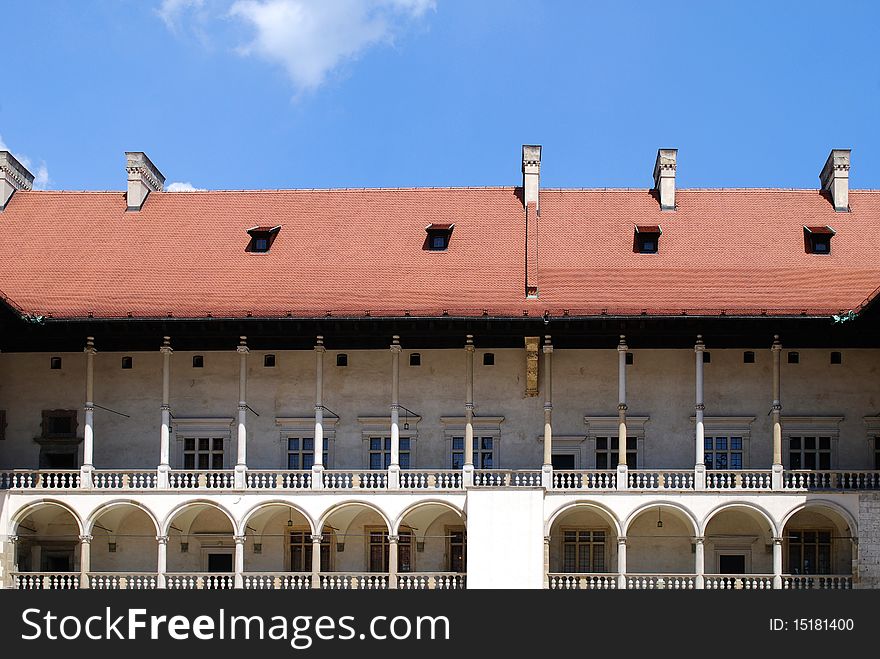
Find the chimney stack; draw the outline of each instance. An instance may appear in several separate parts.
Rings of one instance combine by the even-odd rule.
[[[159,170],[143,152],[126,152],[126,170],[128,175],[127,206],[127,211],[140,211],[150,192],[162,192],[165,178]]]
[[[660,201],[661,210],[675,211],[675,185],[676,169],[677,149],[658,149],[653,173],[654,183],[654,188],[658,193]]]
[[[849,187],[848,182],[850,166],[851,149],[832,149],[820,174],[821,191],[830,193],[831,200],[835,211],[844,212],[849,211],[848,198]]]
[[[523,202],[526,207],[530,204],[535,204],[536,210],[539,210],[539,187],[541,156],[542,147],[539,145],[522,145],[522,152],[523,194]]]
[[[9,151],[3,150],[0,153],[0,211],[4,210],[9,202],[15,191],[22,190],[28,191],[32,189],[34,177]]]

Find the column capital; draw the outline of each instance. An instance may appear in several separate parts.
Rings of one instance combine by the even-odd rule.
[[[234,537],[233,535],[234,542],[237,544],[244,544],[246,541],[246,535],[235,535]]]
[[[700,545],[704,544],[705,538],[704,536],[695,536],[694,539],[695,544]]]
[[[87,338],[86,345],[83,351],[87,354],[94,355],[97,351],[95,347],[94,341],[94,337],[90,336]]]
[[[9,535],[8,537],[7,535],[7,540],[12,543],[16,543],[20,540],[18,535]]]
[[[771,350],[774,351],[781,351],[782,349],[782,345],[779,339],[779,335],[777,334],[778,335],[774,335],[774,340],[771,346]]]
[[[392,343],[390,346],[390,350],[395,353],[401,352],[402,348],[399,341],[400,338],[399,335],[394,335],[392,338]]]
[[[628,407],[626,403],[620,403],[618,406],[618,410],[619,412],[623,412],[627,411]]]
[[[399,535],[393,534],[389,534],[388,537],[389,544],[397,544],[399,540]]]
[[[546,412],[551,412],[553,409],[553,404],[548,402],[544,404],[543,409]]]
[[[472,402],[467,402],[469,403],[465,403],[465,409],[468,410],[473,411],[475,408],[475,404]]]
[[[627,544],[627,540],[626,536],[618,536],[617,540],[617,544],[620,545],[625,545]]]
[[[237,352],[241,354],[246,354],[250,351],[247,345],[247,336],[240,336],[240,342],[236,349]]]
[[[543,541],[545,545],[549,545],[551,543],[552,537],[551,535],[546,535],[545,537],[544,535]]]
[[[79,536],[79,539],[81,543],[89,544],[93,540],[93,536],[89,534],[84,534]]]
[[[239,401],[238,408],[239,412],[243,412],[247,411],[248,407],[247,403],[243,401]]]
[[[705,404],[701,403],[699,404],[697,404],[694,406],[696,411],[704,411],[706,408]]]
[[[163,336],[163,343],[159,350],[161,353],[170,355],[173,351],[173,350],[170,344],[170,336]]]
[[[553,349],[553,346],[551,342],[551,335],[545,335],[544,340],[543,351],[546,355],[546,353],[552,353]]]
[[[167,535],[157,535],[156,538],[158,544],[161,545],[167,545],[167,544],[169,540],[169,536]]]
[[[782,409],[782,404],[777,401],[776,401],[772,404],[771,408],[771,412],[780,412]]]
[[[164,404],[164,403],[160,405],[160,411],[166,411],[170,412],[171,406],[170,408],[170,404]]]
[[[466,335],[466,340],[465,349],[468,351],[472,352],[476,349],[475,348],[473,340],[473,335],[470,334]]]
[[[316,343],[313,349],[317,352],[326,352],[326,348],[324,345],[324,339],[323,335],[318,335],[316,338]]]
[[[695,352],[705,352],[705,343],[703,342],[702,335],[697,335],[697,338],[694,349],[695,349]]]
[[[617,347],[617,351],[624,352],[628,351],[628,344],[627,346],[625,335],[621,334],[619,342]]]
[[[312,533],[311,538],[312,543],[321,543],[323,540],[323,535],[321,534],[313,534]]]
[[[84,406],[84,411],[88,413],[89,412],[94,412],[95,407],[93,403],[91,402],[87,402]]]
[[[775,545],[780,545],[782,544],[784,539],[782,537],[778,537],[774,536],[772,539],[772,543]]]

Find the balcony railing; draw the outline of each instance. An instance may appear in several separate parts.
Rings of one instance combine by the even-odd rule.
[[[846,575],[784,575],[782,581],[782,585],[783,589],[797,590],[848,590],[853,588],[853,581],[852,576]]]
[[[267,572],[263,573],[244,573],[243,578],[244,589],[271,590],[291,590],[310,589],[312,584],[311,581],[311,573],[275,572]]]
[[[548,587],[552,590],[609,590],[617,588],[618,577],[616,574],[598,573],[581,573],[577,574],[571,573],[552,573],[548,575]]]
[[[156,589],[158,584],[158,576],[154,573],[119,573],[97,572],[88,572],[89,587],[93,589],[119,590],[134,589]]]
[[[171,589],[189,589],[227,590],[234,588],[235,578],[233,574],[225,573],[221,574],[211,573],[169,573],[165,575],[166,584],[166,588]]]
[[[67,572],[45,572],[23,573],[13,572],[11,574],[14,588],[28,590],[66,590],[79,589],[81,577],[80,573]]]
[[[738,574],[736,575],[706,575],[704,578],[704,588],[708,590],[768,590],[773,588],[773,575],[758,575]]]
[[[100,491],[169,489],[186,491],[255,490],[267,491],[310,490],[322,485],[325,490],[388,490],[391,483],[388,470],[325,470],[317,481],[315,472],[300,470],[247,470],[243,480],[237,479],[235,470],[170,470],[167,474],[167,489],[156,470],[138,469],[98,469],[91,471],[91,479],[83,479],[81,470],[0,470],[0,489],[25,491],[91,489]],[[557,470],[552,472],[551,489],[559,491],[609,491],[618,490],[641,491],[696,491],[698,482],[696,470],[681,469],[646,470],[627,470],[625,479],[615,470]],[[880,491],[880,470],[836,470],[832,471],[788,470],[783,472],[780,491],[796,492],[811,491]],[[705,491],[774,491],[772,470],[709,470],[705,472]],[[464,471],[457,469],[400,470],[397,489],[412,491],[457,491],[465,488]],[[473,472],[473,487],[543,487],[542,470],[479,469]]]
[[[690,590],[695,588],[696,584],[696,575],[684,574],[630,574],[626,576],[626,585],[627,589],[646,589],[659,590],[663,589],[674,590]]]
[[[320,574],[320,583],[322,589],[336,590],[341,589],[350,590],[383,590],[388,588],[388,574],[362,573],[347,573],[329,572]]]
[[[466,588],[466,575],[463,573],[447,572],[437,572],[433,573],[416,573],[398,574],[397,579],[397,583],[398,589],[422,590],[458,590]]]
[[[474,485],[478,487],[540,487],[542,484],[542,472],[539,470],[512,470],[488,469],[474,471]]]

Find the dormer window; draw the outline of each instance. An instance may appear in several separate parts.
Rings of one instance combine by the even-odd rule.
[[[662,231],[659,225],[635,225],[633,252],[640,253],[653,254],[658,252],[659,246],[659,239]]]
[[[248,229],[247,232],[251,239],[246,248],[247,252],[264,253],[268,253],[282,226],[278,225],[273,227],[267,226],[258,226]]]
[[[427,235],[422,249],[429,251],[443,251],[447,250],[450,242],[452,232],[454,228],[454,224],[431,223],[425,228]]]
[[[804,226],[804,231],[805,249],[807,253],[828,255],[831,251],[831,239],[836,233],[830,226],[814,226],[812,227]]]

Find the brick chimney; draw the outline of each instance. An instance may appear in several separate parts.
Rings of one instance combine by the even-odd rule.
[[[143,152],[126,152],[126,169],[128,177],[127,206],[127,211],[140,211],[150,192],[162,192],[165,178],[159,170]]]
[[[835,211],[844,212],[849,211],[848,198],[850,161],[851,149],[832,149],[819,176],[821,185],[821,191],[829,193]]]
[[[658,194],[660,202],[661,210],[675,211],[675,183],[676,171],[677,149],[658,149],[653,173],[654,183],[654,189]]]
[[[525,276],[525,295],[529,298],[538,297],[538,219],[540,214],[539,201],[539,191],[540,169],[542,147],[538,145],[522,145],[523,200],[525,215],[526,245]]]
[[[523,145],[522,150],[523,198],[524,206],[528,207],[529,204],[535,204],[536,208],[539,209],[539,187],[541,156],[542,147],[539,145]]]
[[[0,212],[5,209],[14,193],[19,190],[27,191],[32,189],[34,177],[9,151],[3,150],[0,153]]]

